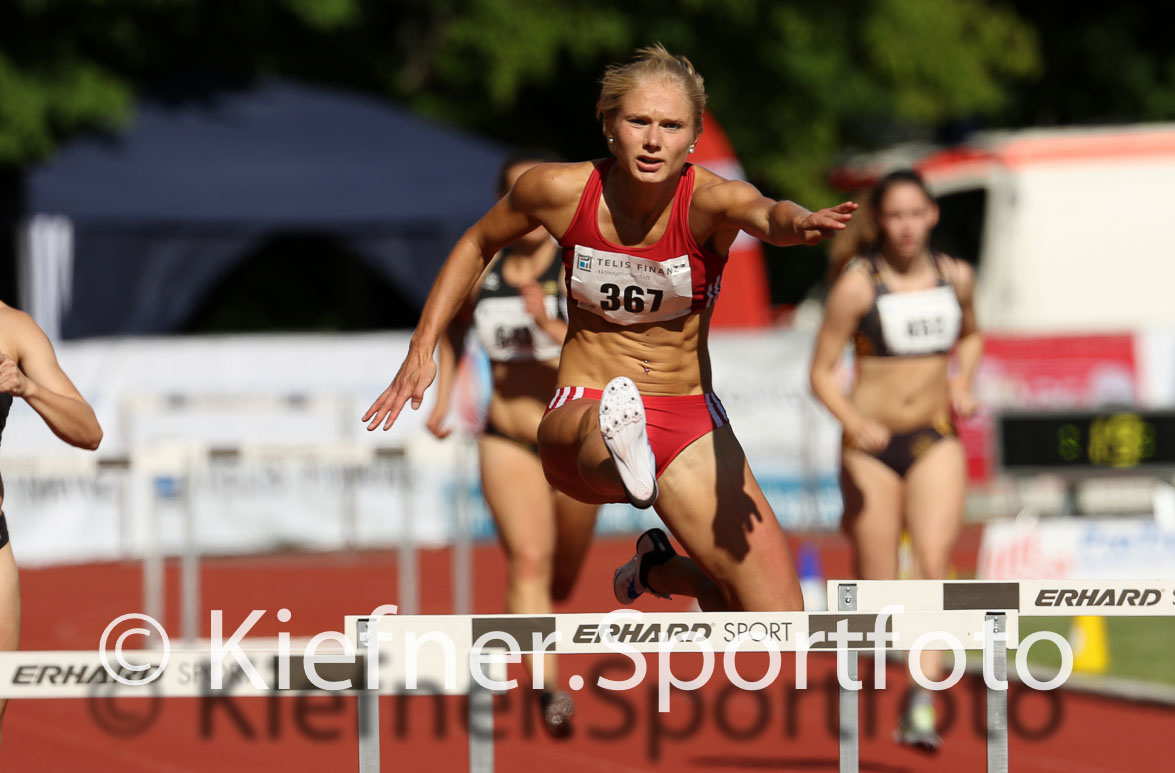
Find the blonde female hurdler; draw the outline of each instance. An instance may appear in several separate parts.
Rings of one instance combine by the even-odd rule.
[[[539,430],[539,449],[547,477],[556,488],[581,501],[596,503],[627,501],[654,508],[694,562],[675,554],[659,530],[638,539],[638,557],[616,574],[617,597],[630,599],[646,591],[700,595],[704,608],[759,610],[802,609],[802,595],[781,527],[754,477],[711,384],[707,333],[728,249],[741,230],[775,245],[814,244],[844,228],[857,206],[849,201],[814,213],[792,202],[770,200],[745,181],[728,180],[687,162],[701,131],[705,97],[702,79],[687,59],[654,45],[605,73],[597,110],[611,156],[603,161],[541,165],[523,175],[507,195],[464,234],[449,256],[432,289],[406,357],[392,382],[364,415],[370,429],[391,427],[406,402],[418,409],[437,371],[433,353],[442,334],[494,253],[540,225],[559,240],[568,288],[569,328],[562,352],[556,388]]]

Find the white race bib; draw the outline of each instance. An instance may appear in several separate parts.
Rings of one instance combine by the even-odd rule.
[[[490,360],[497,362],[527,360],[552,360],[560,355],[562,342],[557,342],[540,329],[525,309],[522,298],[518,296],[481,298],[474,309],[474,323],[478,339]],[[543,299],[548,316],[553,319],[559,317],[559,297],[547,294]]]
[[[887,346],[892,354],[900,356],[914,356],[949,351],[957,339],[961,325],[961,312],[954,289],[949,286],[941,286],[922,291],[882,294],[877,299],[883,336]]]
[[[658,261],[576,245],[573,260],[570,288],[579,308],[588,310],[613,322],[624,325],[663,321],[687,315],[691,312],[693,291],[689,257],[685,255],[663,261]]]

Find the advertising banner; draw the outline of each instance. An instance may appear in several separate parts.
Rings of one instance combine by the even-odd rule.
[[[992,522],[985,526],[978,562],[978,578],[992,580],[1154,578],[1170,577],[1175,563],[1175,529],[1165,528],[1148,517],[1094,518],[1084,517],[1025,519]]]
[[[994,416],[1002,410],[1053,410],[1136,404],[1139,392],[1132,335],[1111,335],[1024,337],[993,335],[985,338],[984,356],[975,380],[974,393],[980,408],[975,417],[959,425],[959,432],[967,454],[969,479],[973,482],[986,482],[993,476]]]

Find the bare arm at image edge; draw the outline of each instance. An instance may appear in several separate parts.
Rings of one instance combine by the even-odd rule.
[[[72,446],[96,451],[104,435],[93,411],[60,367],[51,343],[45,334],[27,314],[12,309],[10,318],[15,329],[18,351],[0,354],[0,390],[22,398],[37,412],[57,437]]]

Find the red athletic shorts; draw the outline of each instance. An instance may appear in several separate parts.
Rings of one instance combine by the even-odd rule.
[[[647,432],[656,462],[656,475],[660,476],[667,467],[687,446],[708,433],[729,423],[727,415],[718,397],[712,393],[697,395],[675,396],[641,396],[646,416]],[[546,408],[547,413],[573,400],[582,399],[600,400],[603,390],[581,387],[560,387]]]

